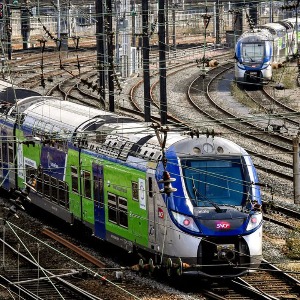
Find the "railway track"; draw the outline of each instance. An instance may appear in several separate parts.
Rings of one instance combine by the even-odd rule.
[[[50,271],[42,267],[36,259],[25,256],[20,250],[13,247],[1,238],[0,241],[5,245],[6,249],[12,251],[17,258],[18,264],[16,269],[4,269],[0,277],[2,285],[6,286],[9,291],[26,299],[48,299],[49,295],[57,299],[61,298],[64,299],[81,299],[100,300],[102,299],[78,287],[77,286],[78,281],[82,280],[84,272],[76,270],[72,270],[68,272],[61,272]]]
[[[209,281],[208,283],[197,278],[181,277],[183,278],[168,283],[171,287],[178,288],[178,293],[182,296],[187,292],[190,297],[198,299],[237,299],[297,299],[299,296],[300,288],[299,281],[266,261],[263,261],[261,268],[248,276],[231,280],[227,280],[215,282]],[[91,278],[84,270],[72,269],[68,272],[57,274],[59,273],[38,267],[36,261],[25,258],[26,262],[24,270],[12,271],[5,272],[5,276],[1,278],[3,283],[10,287],[12,292],[24,294],[26,299],[47,299],[47,293],[63,295],[64,299],[102,299],[101,294],[96,295],[78,288],[79,282]],[[105,266],[92,256],[84,251],[80,251],[81,256],[99,267]],[[128,291],[130,286],[132,288],[133,283],[121,280],[117,284],[125,294],[124,289]],[[58,241],[68,245],[72,250],[77,252],[76,246],[59,237]],[[49,236],[57,241],[57,235],[48,229],[43,231]],[[23,259],[23,253],[14,249],[14,253]],[[129,294],[128,299],[140,299],[140,297]],[[113,281],[107,281],[109,286],[116,285]]]
[[[263,204],[264,216],[264,220],[269,221],[271,222],[292,230],[299,229],[300,227],[300,212],[282,206],[274,203],[265,203]]]
[[[198,278],[181,278],[174,281],[171,285],[177,287],[181,291],[187,293],[194,298],[198,299],[198,297],[205,296],[205,299],[232,300],[255,300],[262,299],[266,300],[299,299],[300,293],[300,282],[288,273],[282,270],[265,260],[261,263],[261,267],[248,275],[249,276],[240,277],[230,280],[217,280],[219,281],[202,280]]]
[[[258,110],[263,111],[268,116],[268,121],[266,124],[266,128],[271,131],[282,132],[291,135],[296,135],[298,131],[300,122],[299,112],[289,107],[272,96],[263,89],[256,90],[250,89],[244,89],[244,91],[251,100],[258,106]]]

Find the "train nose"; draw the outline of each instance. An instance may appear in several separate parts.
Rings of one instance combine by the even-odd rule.
[[[217,245],[217,252],[216,254],[219,260],[223,260],[230,261],[234,260],[235,256],[234,245],[232,244],[227,244],[225,245]]]

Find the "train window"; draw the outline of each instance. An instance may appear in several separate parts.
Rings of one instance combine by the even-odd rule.
[[[2,145],[3,149],[2,147],[3,153],[3,162],[7,162],[8,160],[8,155],[7,151],[8,147],[8,143],[7,142],[3,142]]]
[[[50,182],[50,176],[48,174],[44,174],[44,196],[48,197],[49,199],[50,197],[50,187],[51,189]]]
[[[67,183],[60,180],[58,180],[58,196],[59,204],[63,206],[64,207],[68,208],[69,207],[69,203],[68,199],[69,199],[68,191],[68,187]]]
[[[51,200],[55,202],[58,202],[58,186],[57,179],[54,177],[52,177],[50,178],[51,182]]]
[[[193,199],[196,206],[211,206],[212,201],[218,204],[241,205],[245,201],[246,194],[245,190],[243,165],[241,159],[230,159],[226,160],[215,161],[209,160],[187,160],[182,162],[183,175],[184,175],[186,187],[190,198]]]
[[[127,199],[125,198],[119,197],[118,200],[118,205],[119,225],[124,227],[128,228],[128,221],[127,204]]]
[[[86,171],[83,171],[84,188],[84,196],[87,198],[91,198],[91,177],[90,172]]]
[[[264,44],[262,43],[244,43],[242,47],[242,51],[243,59],[244,62],[251,62],[249,63],[258,62],[262,62],[264,55]]]
[[[99,185],[98,178],[99,177],[95,176],[93,178],[93,199],[96,205],[99,206]]]
[[[103,208],[103,202],[104,204],[103,197],[103,182],[102,178],[100,178],[96,176],[94,176],[94,182],[93,187],[94,185],[94,200],[97,206],[99,207],[101,205]]]
[[[137,201],[139,200],[138,195],[138,182],[132,182],[132,199],[136,201]]]
[[[25,166],[25,174],[26,176],[25,181],[28,182],[30,178],[31,175],[34,174],[35,174],[35,169],[30,166],[26,165]]]
[[[152,177],[149,177],[148,180],[148,185],[149,193],[149,197],[151,197],[152,199],[153,195],[153,184]]]
[[[78,172],[77,167],[73,166],[71,166],[71,175],[72,187],[72,191],[74,191],[74,192],[78,193]]]
[[[109,193],[108,194],[108,218],[110,222],[117,223],[117,208],[116,195]]]
[[[37,192],[42,194],[43,192],[42,186],[43,188],[42,180],[43,174],[42,172],[38,172],[37,179],[37,183],[36,188]]]
[[[12,165],[14,162],[14,157],[13,144],[11,143],[8,144],[9,148],[9,161]]]

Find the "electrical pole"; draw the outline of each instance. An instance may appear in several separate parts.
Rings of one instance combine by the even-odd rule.
[[[169,0],[165,0],[165,9],[164,7],[165,11],[165,33],[166,39],[165,37],[166,43],[166,50],[169,51]]]
[[[175,19],[175,9],[177,8],[177,4],[174,4],[173,2],[172,9],[172,23],[173,29],[172,33],[173,41],[173,49],[176,50],[176,28],[175,24],[176,26]]]
[[[235,15],[233,22],[233,26],[235,31],[235,35],[239,36],[240,35],[242,34],[243,30],[243,13],[240,5],[238,4],[232,3],[232,10],[234,13],[234,17]]]
[[[12,58],[12,53],[11,36],[12,32],[11,25],[11,15],[10,4],[10,0],[5,0],[5,8],[6,6],[5,13],[5,19],[6,33],[7,51],[8,59],[11,60]]]
[[[159,0],[158,4],[158,24],[159,46],[159,62],[160,84],[160,106],[161,120],[161,124],[162,126],[167,124],[167,104],[166,81],[166,54],[165,31],[165,1],[163,0]]]
[[[21,32],[23,40],[23,50],[27,50],[28,48],[29,39],[30,31],[30,17],[28,9],[29,9],[28,4],[29,6],[28,0],[26,0],[24,6],[21,7]]]
[[[249,14],[251,19],[256,26],[258,22],[258,12],[259,2],[251,2],[249,5]]]
[[[107,35],[107,53],[108,59],[107,57],[108,67],[108,78],[109,100],[109,110],[110,112],[114,112],[115,108],[114,101],[114,83],[113,78],[114,80],[114,74],[113,69],[114,71],[113,48],[113,34],[114,36],[112,29],[112,1],[110,0],[106,0],[106,24],[105,24]]]
[[[300,165],[299,152],[299,137],[297,134],[297,136],[293,138],[293,174],[294,196],[294,203],[296,204],[300,204],[300,176],[299,169]],[[299,58],[299,54],[298,27],[298,10],[300,2],[300,0],[296,0],[298,1],[290,5],[286,4],[282,6],[282,10],[286,10],[295,9],[296,20],[295,23],[296,30],[295,45],[297,63],[298,71],[298,79],[299,77],[300,69]]]
[[[300,204],[300,183],[299,164],[300,161],[299,156],[299,136],[293,138],[293,172],[294,190],[294,203],[296,204]]]
[[[297,48],[296,52],[297,58],[298,74],[298,79],[299,77],[300,70],[299,55],[299,46],[298,33],[299,35],[298,28],[298,13],[299,3],[300,1],[298,0],[297,0],[296,7],[295,5],[296,15],[296,25],[295,23],[296,29],[296,50]]]
[[[148,1],[142,1],[142,22],[143,44],[143,66],[144,88],[144,112],[145,116],[144,117],[146,122],[150,122],[151,120],[151,111],[150,104],[151,106],[150,98],[151,100],[150,89],[150,82],[149,61],[149,6]]]
[[[216,6],[216,16],[215,20],[216,36],[216,44],[220,44],[220,2],[221,1],[217,0],[215,4]]]
[[[61,13],[60,4],[60,0],[57,0],[57,11],[58,15],[57,20],[57,39],[60,40],[61,26]]]
[[[98,72],[98,76],[100,91],[100,98],[102,98],[105,102],[105,78],[104,59],[105,55],[104,42],[104,24],[103,1],[101,0],[96,0],[95,6],[96,8],[96,28],[97,50],[97,58]]]

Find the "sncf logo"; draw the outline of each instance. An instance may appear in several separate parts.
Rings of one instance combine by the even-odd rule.
[[[225,221],[220,221],[216,223],[216,229],[230,229],[230,223]]]

